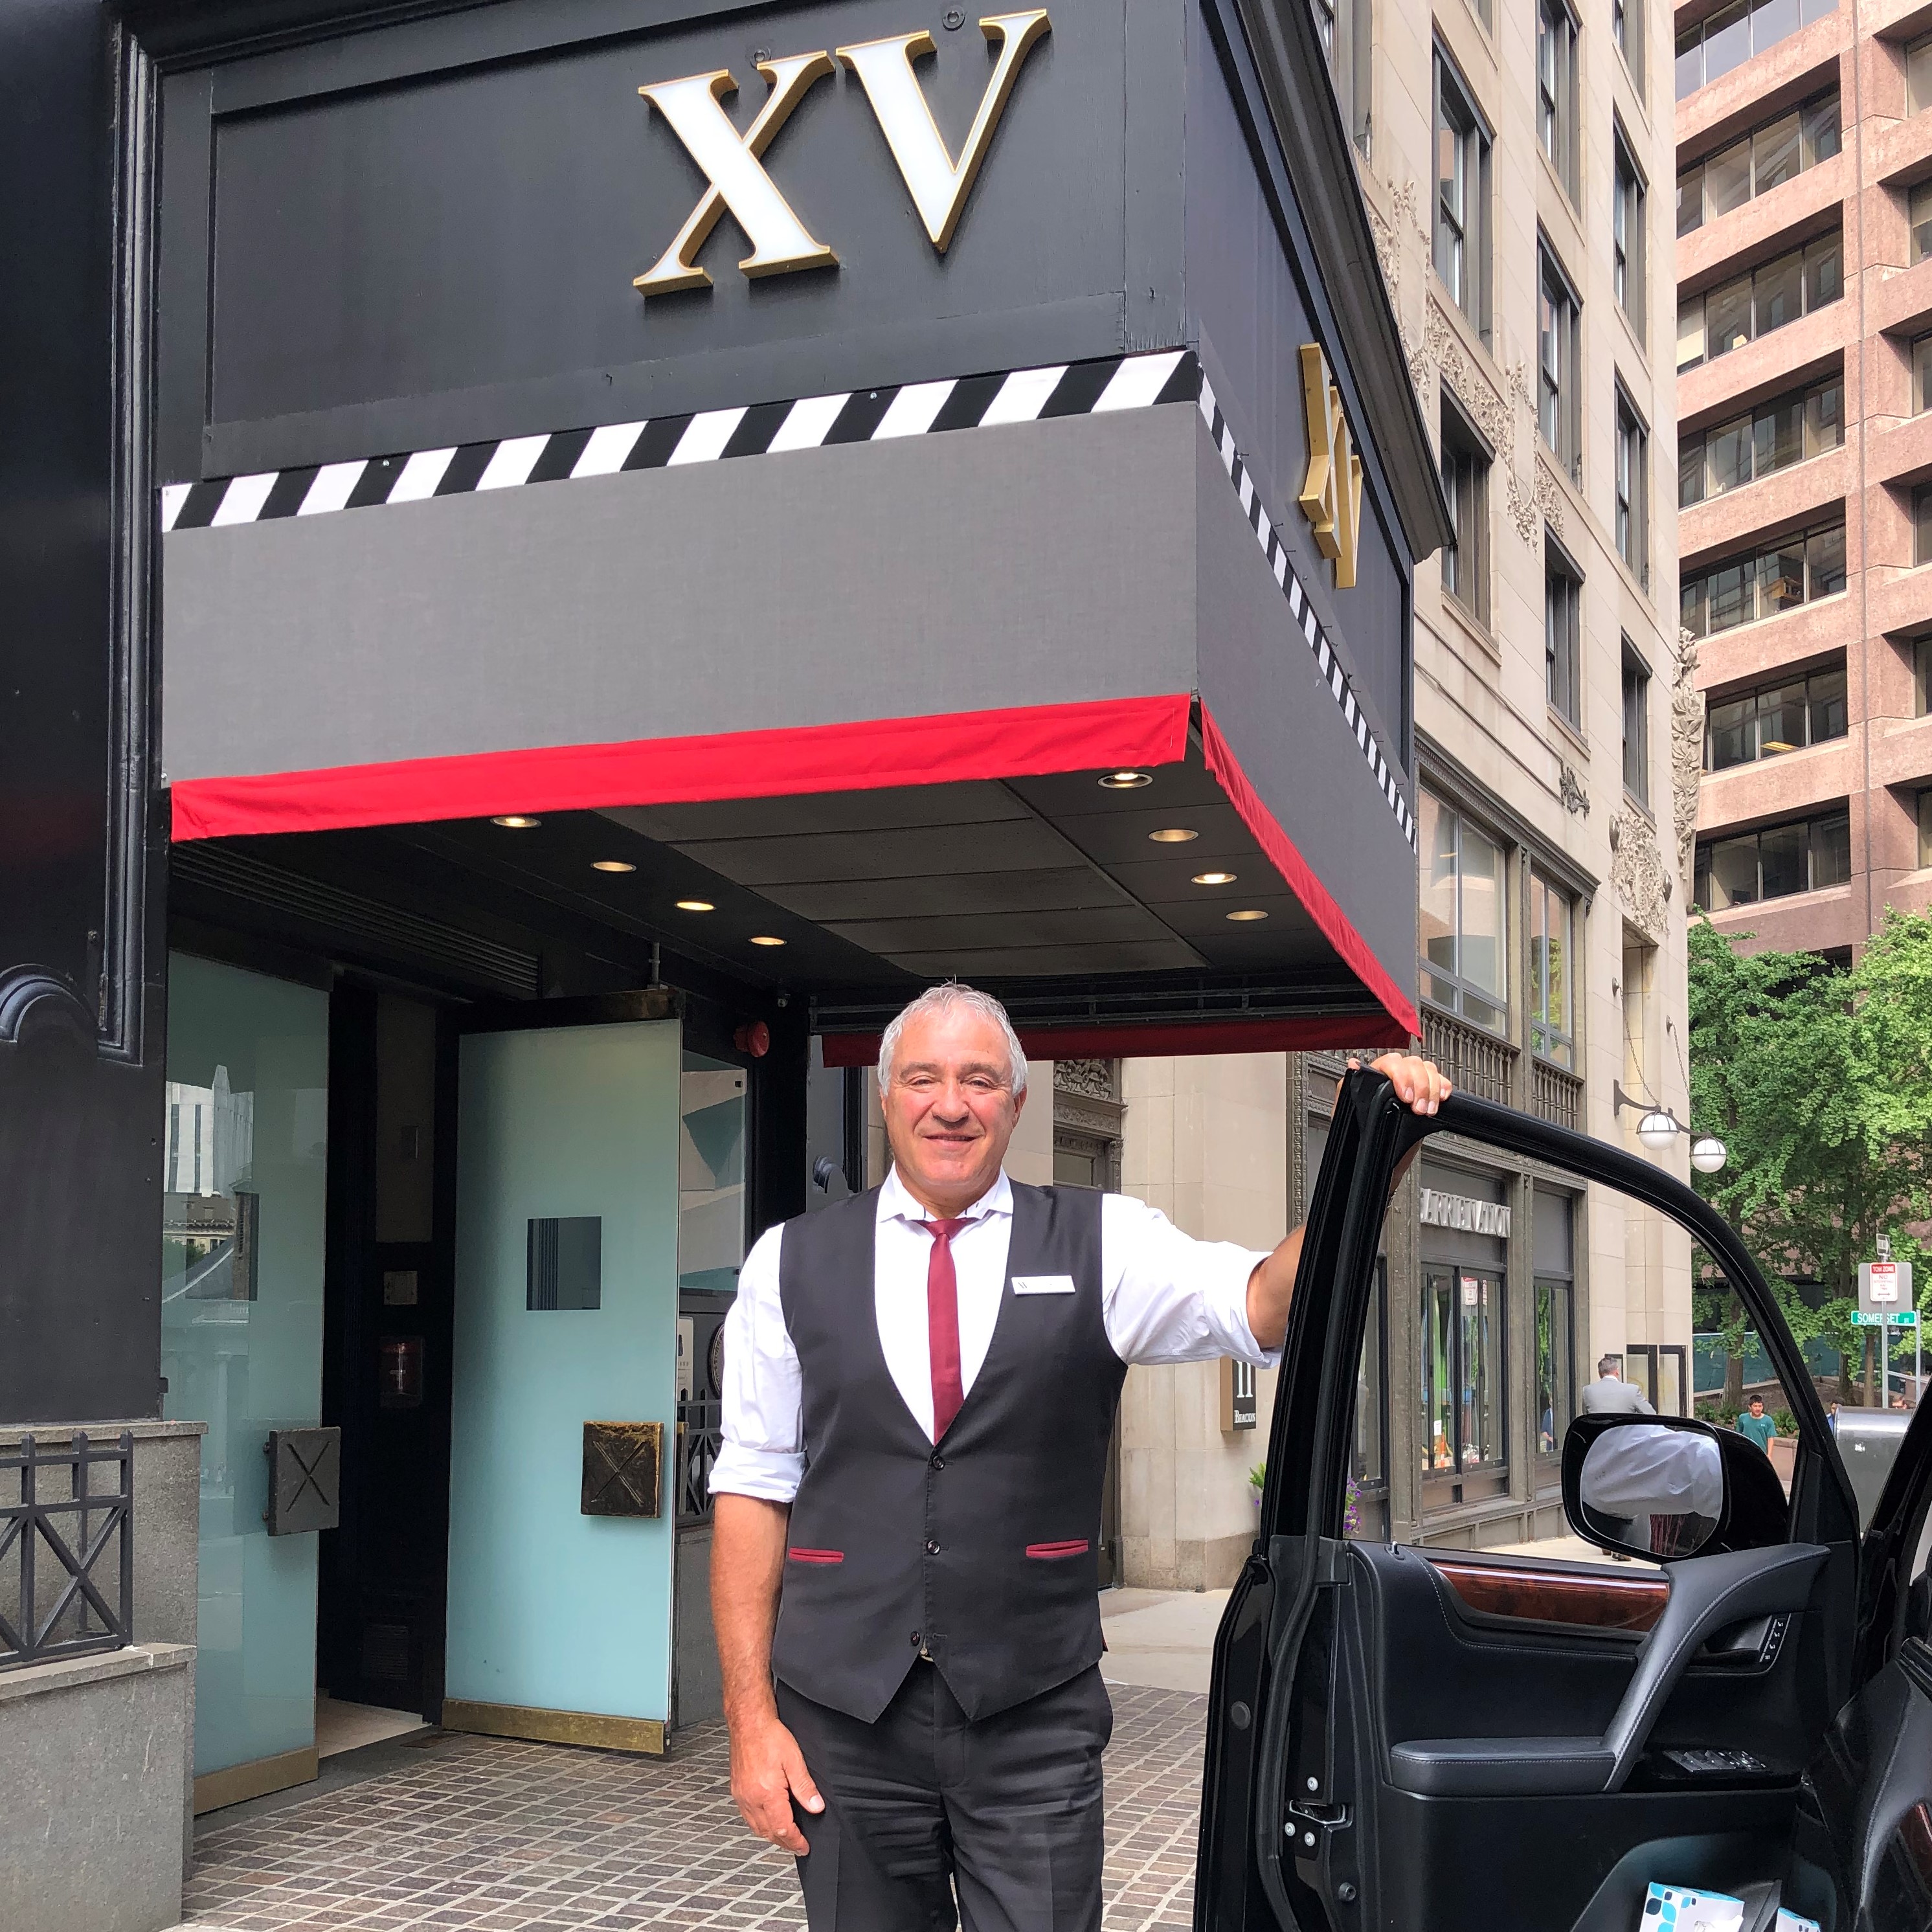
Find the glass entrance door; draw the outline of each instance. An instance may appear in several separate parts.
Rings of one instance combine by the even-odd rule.
[[[680,1027],[671,1020],[470,1034],[460,1046],[446,1726],[633,1750],[662,1750],[670,1708],[678,1270]]]
[[[314,1778],[318,1534],[268,1534],[266,1444],[270,1429],[316,1426],[320,1420],[325,1252],[328,998],[324,992],[184,955],[171,955],[166,1096],[160,1143],[164,1166],[162,1369],[166,1417],[205,1421],[200,1478],[195,1760],[196,1810],[205,1810]]]
[[[1499,1274],[1466,1264],[1426,1264],[1423,1292],[1422,1348],[1424,1496],[1426,1507],[1441,1508],[1501,1493],[1507,1489],[1504,1348],[1504,1283]]]

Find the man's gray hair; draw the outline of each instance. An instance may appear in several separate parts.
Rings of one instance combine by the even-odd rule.
[[[1600,1358],[1598,1366],[1600,1376],[1608,1376],[1618,1371],[1620,1367],[1619,1358],[1612,1354],[1606,1354]]]
[[[1028,1075],[1025,1054],[1004,1006],[994,997],[961,982],[950,982],[931,988],[913,1000],[890,1022],[881,1039],[878,1070],[881,1091],[890,1088],[895,1055],[906,1024],[914,1018],[964,1008],[994,1024],[1004,1035],[1008,1053],[1010,1084],[1016,1098],[1025,1091]]]

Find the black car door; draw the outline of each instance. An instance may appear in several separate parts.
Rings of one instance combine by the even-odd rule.
[[[1634,1932],[1651,1881],[1730,1891],[1781,1882],[1785,1904],[1834,1916],[1826,1868],[1792,1856],[1802,1774],[1852,1688],[1858,1574],[1856,1506],[1814,1390],[1773,1300],[1730,1228],[1679,1182],[1624,1152],[1492,1104],[1455,1095],[1430,1119],[1408,1114],[1380,1076],[1357,1072],[1342,1082],[1311,1209],[1277,1392],[1259,1537],[1218,1632],[1209,1719],[1195,1920],[1201,1932],[1487,1931],[1496,1926]],[[1799,1424],[1790,1498],[1747,1544],[1656,1566],[1567,1563],[1350,1540],[1342,1533],[1358,1362],[1390,1177],[1406,1153],[1432,1133],[1509,1151],[1647,1205],[1678,1221],[1744,1301]]]
[[[1808,1857],[1834,1870],[1842,1932],[1932,1932],[1932,1404],[1920,1403],[1865,1534],[1853,1697],[1838,1715],[1808,1774],[1796,1842]]]

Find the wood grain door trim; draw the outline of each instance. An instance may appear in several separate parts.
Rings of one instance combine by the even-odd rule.
[[[1606,1570],[1601,1575],[1522,1568],[1468,1558],[1431,1554],[1424,1559],[1468,1609],[1480,1614],[1525,1621],[1570,1624],[1610,1630],[1647,1633],[1660,1618],[1670,1588],[1665,1576],[1649,1574],[1624,1575]]]

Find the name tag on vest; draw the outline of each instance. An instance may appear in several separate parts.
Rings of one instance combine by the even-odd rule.
[[[1012,1288],[1016,1294],[1072,1294],[1077,1291],[1073,1277],[1065,1275],[1016,1276],[1012,1277]]]

